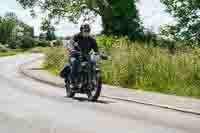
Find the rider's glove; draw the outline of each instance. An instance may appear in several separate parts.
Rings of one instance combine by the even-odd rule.
[[[98,53],[98,55],[96,55],[96,59],[98,62],[101,58],[101,57]]]
[[[96,61],[94,62],[98,62],[100,59],[100,55],[95,53],[93,54],[91,54],[91,60]]]
[[[101,59],[101,57],[99,53],[97,52],[95,52],[95,57],[97,61]]]

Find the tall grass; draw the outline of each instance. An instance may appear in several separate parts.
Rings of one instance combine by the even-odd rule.
[[[26,52],[35,53],[45,53],[50,49],[52,48],[50,47],[35,47],[30,49]]]
[[[189,51],[177,50],[176,55],[171,55],[167,49],[163,49],[158,47],[152,47],[153,45],[148,44],[144,44],[136,42],[130,42],[127,38],[113,39],[113,37],[98,37],[97,40],[102,50],[105,50],[110,53],[112,57],[112,61],[106,61],[101,64],[102,72],[104,83],[125,87],[150,91],[154,91],[163,93],[179,95],[184,96],[190,96],[200,98],[200,59],[200,49],[193,49]],[[61,69],[66,61],[67,56],[63,52],[62,48],[55,48],[48,52],[46,58],[45,66],[53,71],[58,74]]]
[[[46,57],[43,66],[45,68],[51,72],[55,74],[59,74],[60,70],[63,68],[65,63],[67,63],[67,54],[65,53],[63,48],[59,47],[55,47],[53,48],[54,47],[47,49],[45,52]]]

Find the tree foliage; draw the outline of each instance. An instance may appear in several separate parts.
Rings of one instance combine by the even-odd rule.
[[[0,17],[0,43],[1,43],[7,47],[15,49],[16,48],[28,48],[34,45],[34,31],[33,27],[30,26],[26,24],[20,20],[18,18],[16,14],[12,12],[8,12],[2,17]]]
[[[35,6],[39,7],[46,13],[48,13],[49,18],[56,18],[60,19],[64,17],[69,18],[67,19],[75,23],[78,21],[81,16],[83,16],[85,21],[91,19],[95,15],[100,15],[102,18],[104,32],[105,34],[126,35],[133,39],[137,38],[138,36],[142,34],[141,22],[138,16],[138,12],[136,6],[136,0],[83,0],[16,0],[25,8],[29,8],[33,12]]]
[[[16,23],[15,19],[11,18],[7,16],[4,17],[6,18],[1,18],[0,23],[0,42],[3,44],[9,43],[7,42],[12,39],[13,31],[16,25]]]
[[[181,40],[196,41],[199,43],[200,41],[200,30],[199,32],[200,26],[200,4],[199,0],[161,0],[166,6],[167,7],[167,11],[175,17],[178,23],[176,25],[167,27],[169,32],[169,33],[173,33],[177,38],[177,39]],[[165,30],[166,32],[166,29]]]
[[[46,36],[45,39],[49,41],[51,41],[56,39],[55,33],[55,29],[53,25],[51,24],[51,20],[46,19],[45,18],[42,22],[41,30],[47,33],[44,35]]]

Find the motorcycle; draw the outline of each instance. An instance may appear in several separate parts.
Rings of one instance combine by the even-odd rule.
[[[86,94],[87,95],[89,100],[92,101],[97,101],[101,93],[102,87],[102,80],[101,71],[98,65],[96,65],[92,67],[91,63],[87,60],[83,59],[85,57],[80,53],[79,52],[80,56],[79,55],[80,60],[79,75],[77,84],[78,85],[73,88],[71,88],[72,84],[72,78],[71,74],[72,66],[69,64],[64,67],[60,74],[61,77],[64,78],[65,83],[66,95],[67,97],[72,98],[74,97],[76,93]],[[98,56],[97,56],[94,54],[90,54],[90,58],[92,58],[98,62],[101,60],[107,60],[108,58],[109,57],[102,53]]]

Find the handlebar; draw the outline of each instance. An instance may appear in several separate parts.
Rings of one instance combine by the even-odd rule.
[[[106,60],[108,60],[109,59],[107,55],[103,54],[100,54],[101,59]]]

